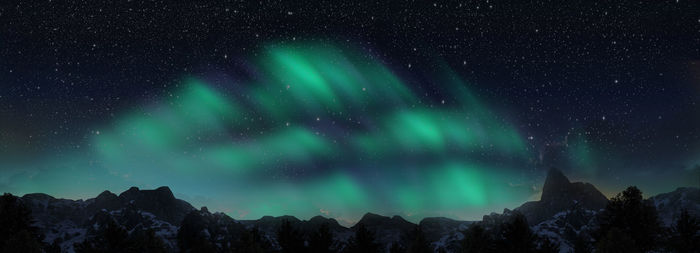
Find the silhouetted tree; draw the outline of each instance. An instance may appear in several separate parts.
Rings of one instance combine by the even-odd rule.
[[[333,236],[330,230],[330,227],[328,223],[322,223],[318,230],[314,232],[310,235],[309,242],[309,252],[314,253],[325,253],[334,252],[331,248],[333,244]]]
[[[23,205],[18,197],[5,193],[0,199],[0,252],[42,252],[42,247],[41,238],[36,227],[31,226],[32,222],[31,211]]]
[[[6,253],[15,252],[19,253],[22,252],[41,252],[41,245],[35,238],[35,236],[26,230],[21,230],[14,234],[7,240],[5,245],[1,251]]]
[[[375,238],[374,234],[365,227],[364,224],[360,223],[357,228],[353,237],[349,241],[347,249],[347,252],[354,253],[371,253],[380,252],[380,245],[375,242]]]
[[[596,253],[636,253],[641,252],[635,244],[634,240],[623,231],[616,227],[611,227],[613,228],[608,229],[606,235],[597,241],[596,246]]]
[[[428,242],[420,226],[416,226],[416,227],[413,232],[412,230],[411,236],[411,240],[408,246],[407,252],[410,253],[432,253],[433,251],[430,247]]]
[[[462,252],[469,253],[483,253],[492,252],[494,247],[493,240],[490,234],[487,233],[481,225],[477,224],[472,224],[468,229],[462,232],[464,236],[461,242]]]
[[[132,248],[128,239],[128,232],[112,220],[108,220],[108,222],[103,225],[104,227],[95,235],[87,239],[81,243],[75,245],[76,252],[81,253],[106,252],[104,253],[119,252],[131,252],[128,250]]]
[[[295,229],[292,225],[290,221],[285,219],[280,226],[277,232],[277,240],[281,248],[282,252],[291,253],[301,252],[304,251],[304,241],[302,236],[300,232]]]
[[[246,231],[242,236],[240,241],[236,248],[235,252],[246,253],[262,253],[266,252],[265,248],[266,249],[268,245],[266,241],[264,241],[257,227]]]
[[[515,212],[511,218],[510,221],[502,225],[500,238],[497,242],[497,252],[517,252],[528,253],[536,251],[536,240],[537,238],[530,228],[526,219],[521,213]]]
[[[592,252],[592,248],[591,243],[588,236],[587,236],[582,232],[581,232],[574,238],[573,245],[573,253],[590,253]]]
[[[613,246],[606,243],[600,243],[606,240],[619,239],[626,239],[619,235],[618,231],[610,232],[613,228],[617,228],[621,234],[627,235],[638,250],[645,252],[651,251],[657,248],[662,230],[655,207],[643,201],[642,193],[638,188],[631,186],[611,199],[605,209],[598,218],[599,224],[598,230],[594,234],[600,246]]]
[[[61,244],[63,241],[64,240],[60,237],[59,237],[55,239],[54,240],[51,244],[47,245],[46,245],[44,249],[45,253],[61,253]]]
[[[393,244],[392,242],[390,249],[389,248],[389,253],[405,253],[406,251],[404,247],[399,243],[398,242],[394,242]]]
[[[537,251],[539,253],[559,253],[560,251],[560,247],[559,243],[554,241],[549,238],[545,237],[540,237],[538,241],[539,241],[539,247]]]
[[[177,242],[181,252],[216,252],[216,246],[208,238],[209,234],[203,218],[199,212],[195,210],[186,215],[182,222],[182,223],[177,235]]]
[[[671,234],[669,240],[669,249],[675,252],[681,253],[700,252],[700,222],[694,217],[689,214],[687,210],[682,210],[678,218],[671,228]]]
[[[166,251],[164,242],[160,238],[155,235],[155,231],[152,229],[145,230],[138,230],[133,232],[130,236],[130,241],[131,247],[134,252],[140,252],[161,253],[165,253]]]

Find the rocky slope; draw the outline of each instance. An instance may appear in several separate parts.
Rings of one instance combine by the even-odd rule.
[[[589,233],[595,226],[595,217],[608,204],[608,199],[590,183],[578,182],[572,182],[560,171],[554,168],[549,170],[543,188],[541,199],[536,201],[527,202],[513,210],[521,213],[526,217],[534,232],[540,236],[548,238],[559,243],[561,252],[569,252],[572,248],[572,243],[580,233]]]
[[[114,220],[128,231],[133,232],[139,230],[153,229],[158,237],[162,239],[168,248],[176,250],[176,235],[180,223],[186,215],[195,209],[188,203],[175,198],[169,187],[161,187],[154,190],[139,190],[136,186],[118,195],[106,191],[100,194],[95,198],[84,200],[75,200],[57,199],[45,194],[25,194],[21,199],[30,209],[36,221],[36,225],[45,235],[45,243],[58,243],[63,251],[72,252],[75,243],[83,242],[86,237],[95,236],[108,220]]]
[[[608,199],[599,191],[592,184],[580,182],[572,182],[557,169],[551,169],[547,175],[540,200],[528,202],[515,209],[525,215],[528,221],[531,225],[535,225],[547,220],[564,211],[572,209],[578,209],[592,211],[598,211],[602,209],[607,205]]]
[[[659,214],[659,217],[664,225],[667,226],[671,225],[678,216],[682,210],[688,210],[688,212],[696,217],[700,217],[700,188],[694,187],[681,187],[672,192],[659,194],[648,199],[648,201],[655,206]]]
[[[546,237],[560,244],[560,252],[569,252],[572,248],[573,242],[580,233],[587,233],[595,227],[595,217],[607,205],[608,199],[590,183],[572,182],[557,169],[550,169],[545,180],[540,200],[527,202],[513,210],[505,209],[502,214],[493,213],[483,217],[481,224],[488,229],[498,229],[500,225],[507,221],[517,211],[525,216],[533,231],[540,237]]]
[[[399,216],[388,217],[370,213],[365,214],[357,224],[349,228],[341,226],[335,219],[317,216],[307,220],[301,220],[293,216],[266,216],[256,220],[235,220],[223,213],[211,213],[204,207],[198,211],[188,203],[175,198],[169,188],[161,187],[154,190],[143,190],[133,187],[118,195],[106,191],[93,198],[85,200],[58,199],[42,193],[28,194],[21,198],[25,205],[30,208],[36,221],[36,225],[44,235],[44,242],[57,244],[65,252],[73,252],[75,244],[97,235],[110,222],[115,222],[131,234],[139,231],[154,230],[156,236],[161,238],[170,252],[178,251],[177,237],[179,231],[185,231],[193,237],[203,238],[222,248],[233,245],[255,228],[270,251],[278,248],[275,235],[283,221],[288,220],[293,227],[304,235],[308,235],[317,230],[323,224],[328,224],[335,240],[334,248],[341,250],[360,224],[375,234],[378,242],[387,249],[394,243],[404,244],[407,236],[419,226],[435,251],[454,252],[459,250],[462,233],[473,222],[459,221],[441,217],[425,218],[418,224],[411,223]],[[526,217],[533,230],[537,235],[549,238],[560,243],[562,253],[572,249],[572,243],[577,236],[589,233],[596,225],[596,215],[607,205],[608,199],[591,184],[578,182],[570,182],[559,170],[550,170],[547,175],[540,200],[525,203],[512,211],[506,208],[502,214],[493,213],[484,216],[480,223],[488,229],[497,228],[515,212],[520,212]],[[651,197],[647,201],[656,206],[660,218],[665,225],[670,225],[681,210],[688,210],[691,214],[700,215],[700,188],[679,188],[675,191]]]

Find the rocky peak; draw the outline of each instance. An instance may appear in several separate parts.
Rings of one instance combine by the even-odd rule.
[[[371,231],[377,235],[377,242],[386,247],[395,242],[399,242],[401,238],[407,235],[415,229],[417,225],[407,221],[399,216],[387,217],[372,213],[367,213],[360,219],[361,220],[350,229],[357,230],[360,225],[364,225],[369,231]]]
[[[541,201],[547,201],[555,199],[564,189],[568,189],[571,183],[567,177],[559,170],[555,168],[551,168],[548,172],[543,187],[543,191],[541,197]]]
[[[174,195],[168,186],[162,186],[154,190],[156,193],[158,195],[163,198],[175,199]]]
[[[109,200],[116,199],[117,197],[117,195],[107,190],[106,190],[101,193],[95,198],[96,202],[98,200]]]
[[[98,195],[91,204],[93,211],[98,211],[104,209],[108,210],[112,210],[118,208],[121,204],[119,200],[117,195],[109,191],[104,191]]]
[[[579,209],[597,211],[604,208],[609,200],[591,184],[580,182],[570,182],[568,178],[558,169],[553,168],[548,171],[540,201],[534,201],[528,202],[515,209],[525,215],[530,224],[534,225],[552,217],[556,214],[565,211],[573,209]]]
[[[366,227],[371,230],[393,229],[404,230],[408,230],[412,229],[417,225],[407,221],[399,216],[394,216],[391,218],[372,213],[366,213],[361,219],[358,223],[353,226],[352,229],[356,229],[359,224],[362,224]]]
[[[30,194],[26,194],[21,198],[24,199],[30,199],[40,201],[47,201],[54,200],[55,198],[47,194],[41,193],[32,193]]]
[[[380,225],[386,223],[390,222],[391,218],[368,212],[364,215],[362,217],[352,228],[354,229],[360,224],[362,224],[367,227],[371,227]]]
[[[130,187],[129,189],[125,191],[120,194],[119,193],[119,197],[123,198],[127,198],[131,196],[133,196],[139,194],[140,190],[138,187]]]
[[[175,198],[171,190],[166,186],[162,186],[154,190],[141,190],[137,187],[132,187],[125,191],[120,194],[119,197],[124,200],[137,200],[143,198],[155,199],[164,201],[168,201],[175,200]]]
[[[339,223],[335,219],[331,218],[327,218],[319,215],[317,215],[308,220],[308,223],[313,226],[319,226],[325,223],[327,223],[331,229],[334,229],[340,227]]]

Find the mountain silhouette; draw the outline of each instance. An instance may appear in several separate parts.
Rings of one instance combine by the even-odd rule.
[[[525,215],[530,225],[535,225],[552,217],[556,214],[572,208],[579,208],[585,210],[599,211],[607,206],[608,200],[596,187],[589,183],[577,182],[571,182],[559,169],[553,168],[548,171],[540,200],[528,202],[515,209],[517,211]]]
[[[146,234],[149,230],[162,241],[167,251],[176,252],[184,245],[188,247],[208,247],[219,248],[254,242],[258,250],[275,251],[280,247],[276,240],[277,233],[283,222],[287,222],[306,239],[326,225],[333,238],[332,249],[342,250],[361,224],[374,235],[376,242],[386,249],[396,244],[405,245],[410,234],[420,227],[431,249],[449,252],[458,252],[464,231],[476,221],[462,221],[441,217],[424,218],[416,225],[397,215],[390,217],[368,212],[352,227],[344,227],[332,218],[317,216],[304,220],[291,216],[265,216],[255,220],[236,220],[223,213],[211,213],[205,206],[198,210],[185,201],[176,198],[170,189],[164,186],[151,190],[142,190],[134,186],[117,195],[109,191],[104,191],[94,198],[83,200],[58,199],[43,193],[26,194],[20,199],[31,211],[35,224],[44,237],[44,243],[55,244],[64,252],[74,252],[75,245],[92,238],[99,238],[110,224],[116,224],[130,234]],[[502,214],[491,213],[477,222],[487,229],[496,229],[516,213],[522,213],[535,234],[545,237],[561,245],[561,252],[574,249],[575,235],[587,233],[588,229],[595,227],[595,216],[608,204],[608,199],[590,183],[572,182],[558,169],[550,169],[547,174],[540,200],[527,202],[513,210],[505,209]],[[647,200],[658,209],[660,217],[667,225],[677,217],[680,210],[687,210],[692,214],[700,214],[700,188],[680,188],[675,191],[654,196]]]

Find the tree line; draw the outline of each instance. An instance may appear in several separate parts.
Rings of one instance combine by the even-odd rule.
[[[344,243],[337,242],[328,223],[322,224],[314,232],[302,233],[288,220],[281,221],[274,238],[268,238],[256,228],[246,229],[231,225],[220,228],[208,228],[204,217],[195,210],[185,217],[177,235],[177,247],[180,252],[236,252],[247,253],[270,252],[295,253],[299,252],[322,253],[371,253],[375,252],[408,253],[421,253],[436,252],[419,226],[402,237],[402,241],[387,245],[378,244],[376,235],[362,224],[358,224],[352,236]],[[572,253],[597,253],[676,252],[681,253],[700,252],[700,221],[686,210],[682,211],[670,228],[661,224],[655,207],[643,200],[642,192],[635,187],[629,187],[611,199],[605,209],[596,216],[598,226],[586,233],[580,232],[572,243]],[[517,252],[528,253],[541,253],[560,252],[561,245],[550,238],[539,236],[531,229],[524,215],[514,212],[506,221],[494,228],[486,228],[479,222],[462,231],[463,237],[457,250],[466,253]],[[49,244],[43,242],[43,237],[33,223],[31,212],[18,197],[6,193],[0,199],[0,252],[60,252],[60,238]],[[108,221],[98,233],[75,245],[76,252],[167,252],[165,244],[152,229],[136,230],[130,233],[114,221]],[[273,240],[278,245],[271,245]],[[440,248],[438,252],[446,249]]]

